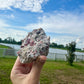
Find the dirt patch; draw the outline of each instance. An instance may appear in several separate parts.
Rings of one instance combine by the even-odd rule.
[[[71,70],[56,70],[54,73],[55,77],[54,75],[53,83],[51,84],[84,84],[84,74],[80,73],[80,71],[78,70],[73,69]]]

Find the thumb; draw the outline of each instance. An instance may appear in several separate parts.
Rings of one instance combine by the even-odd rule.
[[[32,67],[31,72],[30,72],[33,78],[36,79],[36,78],[39,79],[40,75],[40,73],[45,62],[47,58],[45,57],[47,56],[39,56],[37,60],[34,62]]]

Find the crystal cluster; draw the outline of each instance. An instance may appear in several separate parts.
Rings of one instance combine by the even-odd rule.
[[[50,41],[50,37],[47,37],[43,29],[41,28],[37,29],[34,29],[31,33],[30,31],[24,40],[22,40],[22,44],[20,50],[18,51],[18,55],[20,58],[21,63],[30,63],[37,59],[39,57],[37,56],[43,55],[47,56],[48,54]]]

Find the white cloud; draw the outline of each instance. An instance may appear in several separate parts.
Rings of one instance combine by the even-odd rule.
[[[51,32],[54,33],[52,32],[57,33],[62,35],[56,36],[58,35],[50,35],[51,37],[51,42],[55,42],[59,44],[63,44],[65,45],[70,42],[73,41],[77,41],[77,47],[81,47],[81,45],[84,45],[84,40],[82,40],[82,43],[78,42],[79,41],[75,39],[78,39],[78,37],[84,36],[84,13],[79,14],[77,13],[73,13],[64,11],[60,12],[55,11],[55,12],[51,14],[49,13],[43,15],[45,16],[41,17],[38,17],[38,21],[37,23],[29,24],[25,25],[27,26],[22,27],[18,26],[17,28],[23,29],[23,28],[27,30],[28,31],[32,31],[30,30],[35,29],[41,27],[47,32]],[[6,29],[6,27],[8,27],[12,28],[12,25],[8,25],[7,22],[0,20],[0,36],[4,37],[3,38],[10,36],[14,37],[15,39],[20,40],[24,37],[25,37],[27,33],[24,31],[13,29]],[[63,36],[62,34],[63,32]],[[83,37],[82,39],[84,39]],[[14,26],[13,27],[14,29]]]
[[[18,41],[22,40],[27,34],[27,32],[25,31],[12,29],[1,28],[0,34],[0,38],[4,39],[8,37],[11,37]]]
[[[14,38],[18,41],[24,38],[27,34],[27,32],[25,31],[20,30],[10,29],[10,26],[12,29],[12,26],[7,24],[7,22],[3,20],[0,20],[0,38],[4,39],[8,37],[10,37]]]
[[[84,36],[82,37],[80,37],[76,39],[76,42],[79,43],[84,43]]]
[[[0,18],[4,18],[3,17],[6,19],[14,19],[16,17],[12,14],[0,14]]]
[[[0,19],[0,30],[1,32],[1,28],[8,27],[10,27],[10,25],[8,25],[5,21]]]
[[[29,30],[30,30],[41,27],[47,32],[51,32],[54,33],[52,32],[57,33],[62,34],[62,33],[66,35],[61,36],[63,35],[59,36],[59,37],[54,35],[54,36],[55,37],[51,38],[51,42],[55,42],[60,44],[64,44],[64,45],[72,41],[76,41],[77,38],[81,36],[84,36],[84,13],[78,14],[80,13],[74,12],[75,13],[65,11],[59,12],[55,11],[57,12],[55,12],[51,14],[47,13],[49,14],[46,14],[42,17],[38,17],[38,23],[29,24],[26,26],[22,28]],[[79,42],[77,45],[80,44]],[[66,34],[70,34],[68,35]],[[82,43],[81,45],[83,45]],[[70,35],[71,34],[71,37]]]
[[[38,23],[30,24],[29,24],[23,28],[28,29],[28,28],[32,29],[41,27],[44,28],[45,31],[48,32],[63,33],[67,33],[79,35],[84,35],[84,31],[83,33],[84,29],[84,14],[82,13],[83,14],[79,14],[63,11],[61,12],[56,12],[53,14],[46,14],[45,16],[41,17],[38,18]]]
[[[62,44],[65,45],[71,42],[76,40],[78,38],[74,36],[66,36],[68,35],[64,36],[58,36],[54,35],[54,37],[51,37],[51,43],[54,42],[58,44]]]
[[[13,19],[16,17],[12,14],[10,15],[5,15],[6,17],[10,19],[10,18]]]
[[[47,0],[0,0],[0,10],[12,10],[12,7],[21,9],[22,10],[26,11],[39,12],[43,12],[42,7],[42,5],[43,3],[49,1]]]

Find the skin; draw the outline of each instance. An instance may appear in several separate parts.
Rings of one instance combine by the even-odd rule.
[[[35,61],[33,63],[23,64],[20,62],[19,57],[17,57],[16,61],[12,69],[10,76],[10,78],[13,84],[39,84],[39,80],[41,71],[44,64],[46,60],[46,56],[39,56],[39,58]]]

